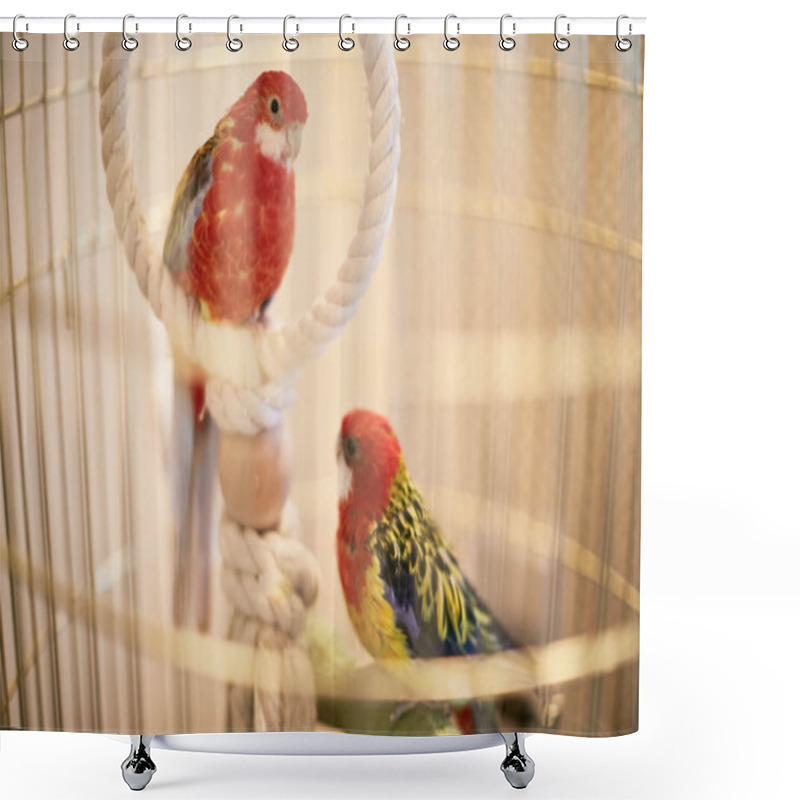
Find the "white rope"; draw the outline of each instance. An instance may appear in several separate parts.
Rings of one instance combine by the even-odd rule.
[[[220,546],[223,563],[222,584],[224,592],[236,610],[249,617],[255,617],[292,638],[297,637],[303,630],[306,611],[316,600],[319,581],[319,568],[310,550],[298,539],[291,536],[285,529],[285,520],[278,531],[262,532],[243,526],[225,515],[220,524]]]
[[[307,312],[294,323],[278,327],[211,322],[202,318],[195,301],[176,284],[152,243],[141,210],[133,173],[126,126],[129,57],[120,50],[118,34],[108,33],[103,40],[103,63],[100,77],[102,152],[108,198],[113,210],[115,226],[130,265],[155,314],[162,320],[173,344],[211,377],[206,392],[210,412],[223,429],[249,434],[274,424],[281,411],[291,402],[291,388],[296,370],[325,349],[353,316],[379,262],[391,219],[397,184],[397,168],[400,152],[400,105],[391,36],[362,36],[359,41],[367,77],[372,141],[369,156],[369,174],[365,184],[362,210],[346,258],[333,281]]]
[[[206,384],[205,400],[208,410],[223,430],[249,435],[253,435],[264,429],[278,424],[282,418],[282,411],[290,406],[294,398],[294,384],[288,380],[278,384],[274,383],[255,388],[236,387],[228,381],[211,378]]]
[[[278,530],[265,532],[244,526],[225,515],[220,524],[220,546],[223,563],[221,580],[224,593],[234,608],[231,632],[236,640],[251,643],[255,648],[252,691],[244,687],[229,686],[229,722],[233,729],[261,731],[311,730],[316,718],[316,703],[313,672],[303,637],[307,611],[316,600],[320,579],[319,567],[312,553],[298,538],[299,521],[294,504],[286,502]]]

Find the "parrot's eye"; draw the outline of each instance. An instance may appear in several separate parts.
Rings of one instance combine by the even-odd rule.
[[[347,435],[344,440],[344,450],[346,458],[348,462],[352,461],[355,457],[357,453],[357,447],[355,439],[351,436]]]
[[[280,104],[278,98],[273,98],[270,104],[270,109],[273,114],[278,114],[280,108]]]

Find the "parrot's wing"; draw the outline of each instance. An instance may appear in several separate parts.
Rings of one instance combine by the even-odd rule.
[[[206,141],[195,153],[186,169],[176,190],[172,208],[171,217],[164,244],[163,255],[164,262],[173,275],[177,275],[188,267],[188,257],[187,246],[191,238],[195,222],[202,211],[203,200],[211,184],[213,157],[220,138],[215,134]]]
[[[374,547],[381,569],[385,598],[394,610],[396,624],[406,635],[410,652],[418,658],[493,652],[509,648],[512,644],[507,634],[485,605],[464,575],[443,537],[429,516],[419,493],[411,484],[404,492],[403,502],[390,513],[374,530]]]
[[[198,421],[194,400],[195,387],[192,381],[176,373],[174,383],[174,414],[173,418],[174,444],[174,505],[178,534],[175,570],[173,611],[176,625],[185,625],[192,621],[192,609],[200,630],[207,630],[211,605],[209,599],[213,517],[211,506],[215,497],[213,486],[215,475],[217,433],[210,419]],[[187,246],[192,236],[193,229],[212,179],[213,158],[219,139],[215,134],[198,149],[187,167],[177,188],[163,250],[163,260],[174,277],[189,267]]]

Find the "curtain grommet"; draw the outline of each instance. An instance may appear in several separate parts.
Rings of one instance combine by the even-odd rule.
[[[516,34],[516,27],[511,14],[503,14],[500,19],[500,33],[499,48],[506,52],[513,50],[516,45],[515,39],[511,36],[506,35],[504,29],[505,21],[508,19],[512,19],[512,34]]]
[[[19,35],[17,28],[18,22],[21,19],[25,19],[25,16],[21,14],[14,15],[12,26],[12,46],[15,51],[19,52],[23,52],[29,47],[29,41]]]
[[[447,14],[444,20],[444,37],[443,44],[444,48],[450,52],[456,51],[460,46],[460,41],[458,37],[460,30],[460,22],[456,22],[456,36],[450,36],[448,32],[448,26],[451,19],[457,19],[456,14]]]
[[[282,47],[287,52],[294,52],[299,48],[300,44],[297,38],[289,37],[288,34],[288,24],[289,20],[296,20],[296,17],[292,15],[288,15],[284,17],[283,26],[283,38]],[[296,25],[296,32],[299,32],[299,26]]]
[[[407,23],[407,36],[402,38],[399,34],[399,21],[402,19],[408,19],[407,15],[401,14],[395,17],[394,36],[394,46],[396,50],[403,52],[409,49],[411,45],[410,39],[406,37],[410,34],[410,23]]]
[[[615,48],[620,52],[628,52],[632,47],[632,43],[631,39],[622,37],[620,32],[622,20],[629,20],[628,16],[623,14],[617,17],[616,24],[616,37]],[[631,36],[632,27],[629,21],[628,26],[628,35]]]
[[[226,33],[227,37],[226,46],[229,52],[236,53],[242,50],[243,46],[243,43],[241,39],[236,37],[232,37],[231,32],[231,24],[233,20],[239,19],[238,15],[229,15],[227,22],[227,28]],[[240,33],[241,31],[241,25],[240,27]]]
[[[179,14],[176,19],[176,37],[175,46],[179,51],[184,52],[190,49],[192,45],[192,41],[189,37],[182,34],[180,30],[180,24],[182,19],[188,19],[188,14]],[[191,33],[191,23],[189,26],[189,33]]]
[[[135,18],[133,14],[127,14],[123,16],[122,27],[122,36],[121,47],[128,52],[134,52],[138,47],[139,43],[137,38],[130,36],[127,32],[127,23],[129,19],[133,19]]]
[[[567,19],[567,15],[564,14],[560,14],[555,17],[554,26],[554,40],[553,47],[559,52],[563,52],[570,48],[570,40],[567,38],[570,34],[570,24],[568,20],[566,26],[566,36],[561,36],[558,29],[560,19]]]
[[[339,20],[339,40],[338,45],[339,49],[345,52],[349,52],[353,50],[355,46],[355,42],[353,38],[344,36],[343,31],[343,24],[346,19],[352,20],[353,18],[348,14],[343,14]],[[352,32],[355,33],[355,25],[351,21]]]
[[[80,42],[76,37],[71,35],[68,30],[69,20],[77,18],[75,14],[70,13],[65,16],[64,21],[64,38],[63,45],[64,49],[70,52],[73,52],[79,48]],[[76,23],[76,31],[79,31],[79,23]]]

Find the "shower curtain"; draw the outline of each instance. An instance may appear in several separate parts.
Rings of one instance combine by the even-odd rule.
[[[220,35],[197,35],[183,52],[167,34],[142,35],[135,52],[120,48],[120,34],[84,34],[71,53],[58,36],[32,35],[24,53],[0,39],[0,474],[0,728],[135,733],[295,730],[421,735],[505,730],[608,736],[637,730],[638,702],[643,37],[621,53],[613,36],[574,36],[564,53],[546,35],[519,36],[513,50],[499,49],[496,36],[469,36],[451,53],[438,36],[412,35],[409,49],[395,50],[392,37],[354,36],[355,48],[343,53],[336,36],[308,35],[289,53],[279,36],[246,37],[237,52]]]

